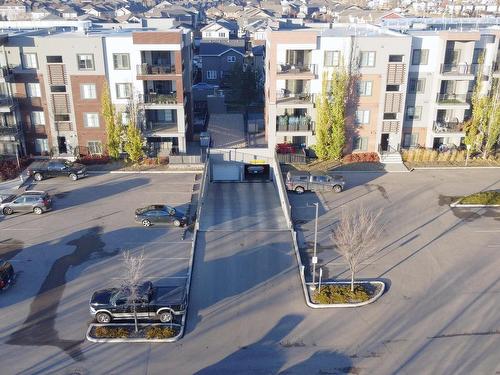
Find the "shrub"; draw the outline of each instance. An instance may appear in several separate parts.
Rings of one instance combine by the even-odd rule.
[[[148,158],[150,157],[142,159],[142,164],[145,165],[150,166],[157,165],[158,163],[158,159],[156,158]]]
[[[99,337],[100,338],[128,338],[130,333],[128,329],[124,328],[112,328],[101,326],[95,328],[95,336]]]
[[[364,153],[355,153],[347,155],[341,161],[345,164],[353,163],[366,162],[378,162],[379,160],[378,154],[374,152],[368,152]]]
[[[146,339],[165,339],[170,338],[176,336],[178,332],[174,328],[168,327],[163,327],[155,326],[147,329],[145,335]]]
[[[169,158],[165,156],[161,157],[158,157],[158,164],[163,165],[165,165],[169,163]]]
[[[463,198],[460,202],[462,204],[472,204],[495,205],[500,205],[500,192],[494,191],[484,191],[486,192],[481,192],[470,195]]]
[[[31,161],[31,160],[23,158],[19,160],[21,168],[20,170],[17,165],[17,161],[13,159],[8,159],[0,160],[0,180],[8,180],[13,179],[18,177],[21,172]]]
[[[109,163],[112,159],[107,155],[87,155],[82,157],[78,158],[76,162],[79,163],[86,165],[100,165]]]
[[[455,161],[460,162],[461,162],[465,161],[466,157],[466,151],[462,150],[461,150],[457,152],[456,156]]]
[[[321,304],[355,303],[363,302],[369,300],[373,294],[373,290],[368,290],[369,286],[361,285],[355,285],[354,292],[351,292],[349,284],[336,284],[332,285],[326,285],[321,287],[321,291],[316,290],[313,296],[314,302]]]

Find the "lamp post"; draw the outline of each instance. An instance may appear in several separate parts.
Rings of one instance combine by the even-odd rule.
[[[466,146],[467,150],[466,155],[465,166],[467,167],[469,157],[471,146],[472,145],[468,144]]]
[[[316,289],[315,282],[315,275],[317,260],[317,242],[318,222],[318,218],[319,202],[318,204],[317,202],[312,204],[316,207],[315,214],[315,226],[314,241],[313,256],[312,260],[313,270],[313,277],[312,284],[310,287],[311,291]]]

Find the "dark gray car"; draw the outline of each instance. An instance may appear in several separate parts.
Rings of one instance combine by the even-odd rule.
[[[326,173],[294,171],[287,172],[286,181],[286,186],[288,191],[294,191],[300,195],[306,191],[333,191],[339,193],[344,189],[345,183],[344,177],[339,175],[327,175]]]
[[[32,212],[36,214],[41,214],[51,209],[52,205],[52,201],[49,195],[43,191],[28,191],[18,195],[11,195],[0,202],[0,211],[5,215],[9,215],[18,212]]]

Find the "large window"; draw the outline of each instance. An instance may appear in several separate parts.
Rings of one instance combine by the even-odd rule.
[[[368,110],[357,110],[355,114],[355,123],[359,125],[364,125],[369,123],[370,115],[370,111]]]
[[[88,143],[87,144],[89,153],[93,155],[96,154],[102,154],[103,150],[102,143],[101,141],[88,141]]]
[[[81,95],[82,99],[95,99],[97,98],[96,89],[96,85],[94,84],[81,84]]]
[[[424,93],[425,87],[425,80],[423,77],[422,79],[412,78],[409,82],[409,89],[410,93]]]
[[[117,54],[113,54],[113,59],[114,69],[117,70],[129,70],[130,68],[130,58],[128,53],[115,53]]]
[[[98,113],[84,113],[84,126],[87,127],[91,128],[95,128],[99,127],[99,117]]]
[[[81,70],[94,70],[94,58],[93,54],[78,54],[77,57],[78,65],[78,69]]]
[[[373,82],[371,81],[360,81],[358,84],[358,95],[361,96],[371,96],[372,94],[372,90]]]
[[[427,65],[428,63],[428,58],[429,50],[427,49],[414,49],[412,55],[412,65]]]
[[[329,67],[336,67],[340,65],[340,51],[325,51],[324,64],[324,66]]]
[[[353,140],[353,151],[366,151],[368,148],[368,137],[354,137]]]
[[[35,152],[39,154],[41,154],[49,151],[48,143],[48,139],[44,138],[36,138],[35,141]]]
[[[413,147],[418,146],[418,133],[405,133],[404,136],[403,143],[403,147]]]
[[[41,90],[40,83],[26,83],[26,90],[28,98],[41,97]]]
[[[26,53],[22,55],[22,59],[23,67],[27,69],[34,69],[38,68],[37,57],[36,53]]]
[[[42,111],[35,111],[31,112],[31,124],[34,125],[45,125],[45,121],[44,112]]]
[[[376,53],[373,51],[362,51],[360,54],[360,66],[363,67],[374,67],[375,65],[375,61]]]
[[[420,120],[421,118],[422,111],[422,107],[420,106],[408,106],[406,112],[406,116],[408,120]]]
[[[116,94],[118,99],[126,99],[131,98],[131,91],[132,91],[130,83],[117,83],[116,86]]]

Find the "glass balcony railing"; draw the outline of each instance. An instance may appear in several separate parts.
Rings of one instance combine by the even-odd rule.
[[[464,124],[460,122],[451,122],[441,121],[437,120],[439,121],[434,121],[433,127],[433,131],[436,133],[459,133],[464,131]]]
[[[315,74],[316,72],[316,65],[314,64],[294,63],[281,63],[277,64],[277,73],[280,74],[288,74],[292,75],[303,74]]]
[[[285,115],[281,116],[277,116],[276,125],[276,131],[313,131],[313,123],[310,117],[306,115],[307,116],[290,116]]]
[[[470,94],[464,94],[444,93],[438,93],[436,101],[440,104],[467,104],[468,100],[470,100]]]
[[[154,75],[175,74],[175,65],[171,65],[165,64],[160,65],[144,63],[143,64],[137,65],[137,74],[140,75]]]
[[[177,104],[177,92],[171,92],[166,94],[154,93],[143,95],[143,99],[145,104]]]
[[[313,103],[314,101],[314,95],[310,93],[304,92],[291,92],[287,90],[283,90],[276,93],[276,97],[278,102],[296,102]]]

